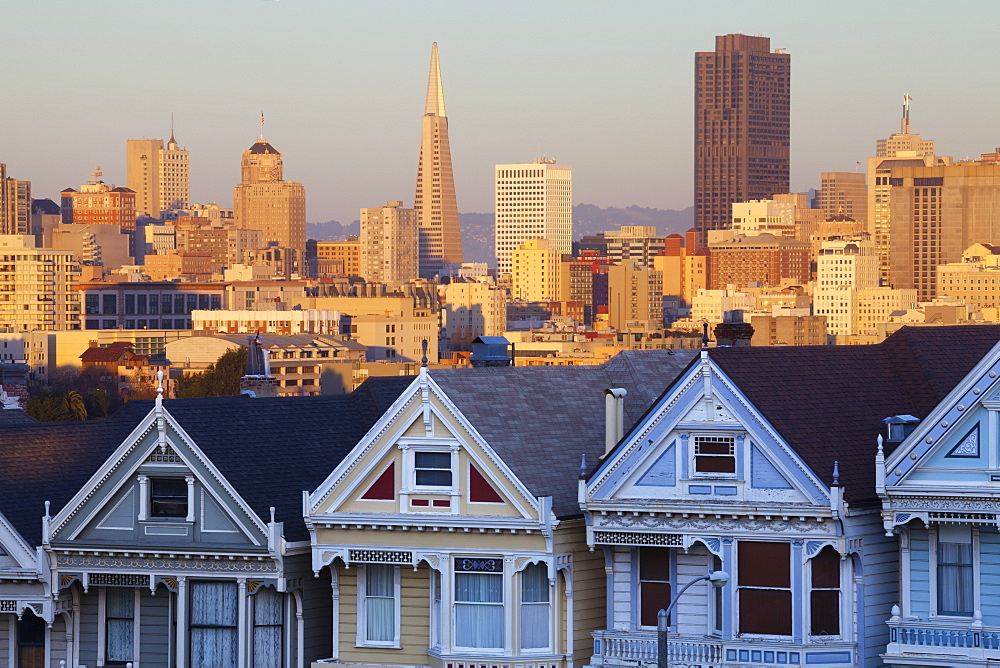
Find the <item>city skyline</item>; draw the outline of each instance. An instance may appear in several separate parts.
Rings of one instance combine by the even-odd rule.
[[[462,211],[492,211],[494,165],[548,155],[575,166],[577,203],[683,208],[691,205],[694,53],[708,49],[716,35],[739,32],[769,36],[773,46],[793,53],[791,190],[818,187],[821,171],[852,171],[874,153],[874,141],[897,130],[901,94],[913,96],[913,131],[935,139],[942,154],[974,157],[995,148],[988,114],[1000,93],[980,85],[970,63],[988,61],[996,51],[988,30],[1000,9],[986,4],[963,6],[961,15],[939,16],[934,5],[916,3],[903,18],[890,7],[842,3],[835,18],[817,8],[781,3],[750,7],[728,2],[708,8],[677,8],[646,2],[613,9],[596,3],[576,3],[573,12],[516,2],[504,16],[488,16],[483,8],[450,3],[394,4],[381,12],[291,0],[230,3],[151,3],[116,12],[116,1],[93,5],[46,2],[11,6],[1,34],[5,60],[20,66],[5,73],[6,87],[22,92],[0,117],[0,142],[10,174],[33,182],[33,196],[54,198],[61,189],[82,182],[100,164],[109,183],[126,183],[124,141],[140,137],[167,139],[173,111],[179,145],[191,152],[191,201],[229,204],[236,156],[255,138],[261,106],[267,115],[267,136],[287,158],[288,177],[309,189],[308,221],[354,220],[361,205],[400,198],[410,206],[428,47],[438,41],[448,92],[456,183]],[[168,48],[139,48],[138,28],[168,19],[172,28]],[[274,47],[249,57],[235,48],[261,26],[266,26]],[[372,49],[362,28],[375,20],[394,36],[391,44]],[[60,23],[46,23],[51,8],[59,8]],[[15,30],[18,25],[44,25],[45,31]]]

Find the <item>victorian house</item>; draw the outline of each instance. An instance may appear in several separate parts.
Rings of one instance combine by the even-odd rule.
[[[603,555],[589,549],[576,489],[582,463],[595,461],[605,450],[605,390],[616,387],[621,413],[610,424],[615,442],[622,427],[634,424],[654,399],[691,359],[692,353],[622,353],[600,366],[544,368],[501,367],[442,371],[425,369],[304,503],[312,542],[314,571],[332,581],[333,654],[313,667],[330,665],[387,666],[566,668],[584,664],[592,651],[592,632],[603,623],[606,600]]]
[[[883,504],[882,516],[886,533],[899,539],[900,593],[885,620],[890,634],[884,656],[885,664],[898,667],[923,666],[992,666],[1000,662],[1000,537],[1000,451],[1000,346],[996,346],[963,378],[931,412],[897,415],[887,421],[876,459],[876,485]]]
[[[684,585],[717,569],[731,576],[727,586],[716,589],[703,581],[683,593],[669,623],[671,666],[880,666],[890,633],[886,621],[900,595],[896,539],[885,532],[872,464],[884,419],[905,414],[925,419],[1000,338],[1000,327],[904,328],[879,346],[705,349],[620,443],[612,447],[580,489],[589,544],[605,556],[608,597],[605,628],[595,633],[591,666],[656,665],[656,615]],[[957,511],[963,502],[951,500],[948,541],[973,540],[976,521]],[[958,547],[939,550],[954,564],[969,557]],[[929,539],[923,523],[913,522],[922,542],[925,556]],[[967,628],[979,610],[970,599],[960,610],[968,610]],[[947,570],[938,582],[958,581],[966,575]],[[913,571],[927,575],[927,564],[911,556]],[[926,589],[922,608],[904,608],[905,614],[926,616]],[[987,465],[982,462],[976,484],[988,484]],[[973,433],[971,423],[953,434]],[[956,420],[949,415],[925,423]],[[972,446],[952,444],[964,453]]]
[[[0,666],[126,666],[275,668],[301,666],[330,654],[330,580],[326,574],[314,578],[302,506],[302,491],[315,488],[385,410],[403,385],[379,379],[346,396],[275,398],[230,397],[132,403],[114,418],[101,422],[3,425],[0,439]]]

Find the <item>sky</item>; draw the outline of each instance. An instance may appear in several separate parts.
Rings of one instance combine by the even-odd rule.
[[[0,158],[11,176],[32,181],[35,198],[54,197],[65,187],[79,187],[100,164],[105,181],[125,186],[125,140],[132,138],[168,138],[173,112],[178,143],[191,152],[191,201],[232,206],[233,188],[240,179],[240,154],[257,139],[262,109],[267,139],[283,154],[285,178],[306,184],[308,221],[355,220],[359,209],[398,199],[412,205],[431,44],[438,41],[460,212],[487,212],[493,209],[493,166],[547,155],[573,167],[575,203],[682,209],[692,204],[693,91],[694,52],[714,50],[714,36],[730,33],[762,34],[792,55],[792,191],[818,187],[822,171],[851,171],[873,153],[875,140],[898,131],[902,94],[911,95],[912,131],[937,141],[937,153],[961,158],[993,151],[1000,143],[997,125],[1000,3],[990,0],[945,3],[924,1],[755,2],[648,0],[510,0],[500,3],[477,0],[90,0],[7,0],[0,21]]]

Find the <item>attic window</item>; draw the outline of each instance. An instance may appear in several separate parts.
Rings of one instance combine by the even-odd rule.
[[[451,452],[414,452],[415,485],[420,486],[448,487],[452,486]]]
[[[154,478],[150,479],[151,487],[151,517],[185,518],[188,513],[188,496],[187,483],[184,478]]]
[[[735,451],[735,438],[720,436],[695,436],[694,442],[695,462],[694,472],[708,474],[734,474],[736,470]]]

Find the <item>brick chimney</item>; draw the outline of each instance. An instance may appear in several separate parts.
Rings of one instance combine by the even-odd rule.
[[[18,409],[23,410],[26,406],[28,399],[28,391],[27,380],[30,369],[29,364],[19,363],[0,363],[0,409]]]
[[[261,339],[259,334],[246,336],[248,352],[245,375],[240,380],[240,394],[246,394],[254,398],[271,397],[278,397],[278,380],[271,375],[269,359],[269,352],[263,348]]]

